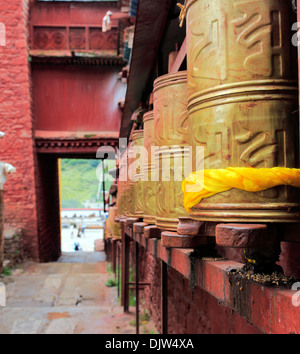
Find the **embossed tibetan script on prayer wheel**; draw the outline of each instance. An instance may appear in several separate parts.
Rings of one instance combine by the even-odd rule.
[[[181,185],[181,181],[183,174],[182,165],[182,161],[190,159],[190,151],[189,147],[183,147],[173,148],[166,147],[161,149],[155,153],[155,158],[159,167],[159,180],[156,186],[156,224],[161,230],[177,231],[177,226],[179,222],[179,217],[187,216],[188,215],[183,205],[183,194]]]
[[[123,186],[124,188],[124,183],[123,181],[119,181],[118,184],[118,190],[117,203],[116,203],[118,210],[118,214],[123,216],[124,214],[123,209],[123,205],[124,193]]]
[[[154,89],[153,93],[154,105],[155,146],[170,146],[174,145],[185,146],[189,146],[189,124],[187,108],[187,75],[186,71],[181,71],[179,72],[165,75],[158,78],[154,81]]]
[[[133,197],[131,202],[133,206],[132,211],[132,216],[138,218],[143,217],[143,199],[144,201],[143,194],[143,166],[144,158],[143,154],[144,142],[144,130],[135,130],[132,135],[132,140],[133,144],[132,147],[137,150],[134,153],[135,157],[132,166],[129,165],[128,168],[133,168],[134,172],[133,188],[132,195]]]
[[[223,85],[199,93],[198,98],[189,102],[189,112],[191,128],[191,140],[193,147],[201,145],[205,146],[204,153],[204,169],[215,169],[231,167],[243,167],[266,168],[279,167],[298,168],[298,114],[297,110],[298,100],[298,89],[295,83],[285,80],[262,81],[243,82],[236,84]],[[234,189],[203,199],[200,204],[193,208],[190,214],[192,218],[205,221],[280,222],[298,222],[300,216],[299,189],[288,186],[279,186],[259,192],[248,192],[238,189]]]
[[[188,215],[183,206],[183,193],[181,187],[181,183],[184,178],[184,167],[189,159],[189,124],[187,108],[187,86],[186,71],[177,73],[164,75],[155,80],[154,85],[154,115],[155,137],[155,145],[158,149],[155,153],[155,166],[159,173],[158,180],[156,183],[156,224],[160,229],[164,230],[177,231],[178,217]]]
[[[156,182],[152,180],[151,176],[154,168],[154,161],[151,160],[151,149],[154,145],[154,115],[153,111],[149,111],[143,115],[144,127],[144,146],[146,150],[148,155],[148,159],[145,159],[144,170],[144,176],[145,176],[143,184],[144,204],[144,222],[149,224],[155,225],[156,205]]]
[[[187,64],[188,86],[188,108],[190,123],[191,144],[193,148],[193,168],[195,164],[195,150],[197,146],[204,146],[204,169],[217,169],[229,167],[242,167],[267,168],[278,167],[299,168],[299,144],[298,93],[297,82],[293,81],[297,76],[297,52],[291,41],[291,30],[294,16],[289,1],[273,0],[258,1],[254,0],[188,0],[186,5],[187,17]],[[279,186],[260,192],[250,192],[234,189],[204,199],[192,209],[190,214],[193,219],[205,221],[278,222],[297,222],[300,216],[299,189],[286,186]]]
[[[128,169],[129,165],[133,162],[133,159],[128,157],[129,151],[132,147],[132,142],[131,142],[128,147],[126,154],[127,163],[125,173],[126,173],[125,192],[125,196],[124,200],[125,204],[124,208],[126,217],[132,217],[133,215],[133,193],[134,181],[130,180],[129,176],[128,175]]]
[[[297,21],[296,17],[290,6],[290,1],[274,0],[226,0],[188,0],[186,5],[187,57],[187,69],[189,98],[200,91],[214,86],[242,81],[272,79],[288,79],[297,78],[297,48],[293,46],[291,42],[292,34],[291,29],[293,23]]]

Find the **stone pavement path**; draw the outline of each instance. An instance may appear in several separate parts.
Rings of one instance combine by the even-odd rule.
[[[52,263],[38,263],[28,262],[13,272],[11,276],[0,279],[0,282],[4,282],[6,287],[6,307],[0,307],[0,334],[126,334],[135,333],[135,327],[132,325],[135,319],[134,310],[125,315],[118,299],[116,287],[110,288],[105,285],[106,280],[115,276],[107,271],[104,252],[75,252],[62,255],[58,262]],[[141,333],[157,333],[151,321],[141,328]]]

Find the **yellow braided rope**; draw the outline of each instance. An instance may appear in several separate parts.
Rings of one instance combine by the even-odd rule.
[[[184,199],[183,201],[185,209],[189,212],[191,208],[200,203],[203,198],[207,198],[218,193],[224,192],[234,188],[244,190],[250,192],[257,192],[281,185],[288,185],[300,188],[300,169],[285,168],[281,167],[267,168],[236,168],[231,167],[224,169],[211,169],[192,173],[182,182],[182,188],[184,195]]]
[[[181,10],[179,17],[180,23],[180,27],[184,26],[183,25],[184,20],[186,15],[186,6],[185,4],[183,5],[179,3],[177,3],[177,5]]]

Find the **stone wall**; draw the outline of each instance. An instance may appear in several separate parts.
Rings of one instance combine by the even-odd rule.
[[[8,1],[0,0],[0,21],[5,25],[6,33],[6,45],[0,47],[0,119],[1,123],[0,130],[6,133],[0,141],[0,160],[11,164],[16,168],[17,172],[13,174],[5,184],[4,199],[4,208],[5,226],[9,228],[22,228],[24,232],[24,249],[27,257],[39,260],[36,200],[36,189],[35,172],[36,160],[33,136],[33,122],[31,106],[31,93],[30,70],[28,55],[28,2],[24,0],[14,0]]]
[[[15,266],[23,260],[23,255],[22,234],[22,229],[16,229],[18,230],[11,229],[13,230],[5,230],[4,233],[4,265],[9,267],[13,267]]]

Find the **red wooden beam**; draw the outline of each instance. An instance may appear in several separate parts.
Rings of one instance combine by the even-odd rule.
[[[107,150],[109,154],[110,146],[117,150],[118,144],[118,140],[116,139],[83,139],[79,139],[73,138],[75,139],[35,139],[36,149],[38,153],[51,154],[59,155],[64,154],[90,154],[96,156],[97,150],[101,147],[108,146]]]

